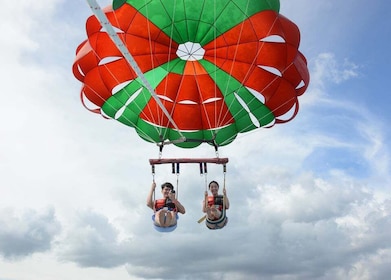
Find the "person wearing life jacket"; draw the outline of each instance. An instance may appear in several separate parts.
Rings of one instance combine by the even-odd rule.
[[[161,227],[168,227],[175,226],[177,222],[177,213],[185,214],[185,209],[183,205],[176,199],[174,188],[171,183],[167,182],[161,185],[162,199],[153,200],[153,194],[157,184],[153,182],[149,193],[147,199],[147,206],[154,210],[154,222],[156,226]]]
[[[223,189],[223,195],[218,195],[219,188],[219,184],[215,181],[211,181],[209,184],[209,190],[212,195],[208,197],[208,191],[205,191],[205,197],[203,203],[203,212],[206,213],[206,219],[207,217],[206,223],[207,227],[211,229],[216,229],[224,227],[228,223],[228,219],[225,215],[225,210],[229,209],[230,203],[229,205],[229,200],[227,196],[226,189]],[[223,204],[226,207],[223,210]]]

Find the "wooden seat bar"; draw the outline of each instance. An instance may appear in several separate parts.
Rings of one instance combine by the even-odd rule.
[[[228,158],[164,158],[160,159],[149,159],[150,165],[161,164],[180,163],[208,163],[221,164],[225,164],[229,162]]]

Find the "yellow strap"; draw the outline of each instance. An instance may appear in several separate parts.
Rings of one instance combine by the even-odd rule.
[[[206,218],[206,215],[203,216],[203,217],[198,220],[198,223],[202,223]]]

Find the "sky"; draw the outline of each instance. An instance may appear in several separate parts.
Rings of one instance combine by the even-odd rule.
[[[88,280],[209,279],[213,280],[260,279],[284,280],[297,279],[343,279],[378,280],[387,279],[391,273],[391,221],[390,114],[389,73],[391,41],[391,5],[389,1],[339,0],[320,1],[304,0],[281,0],[281,13],[297,24],[301,32],[300,51],[306,56],[311,77],[309,88],[300,99],[300,113],[289,123],[241,135],[231,144],[220,148],[218,155],[229,158],[225,182],[231,206],[227,213],[230,222],[223,230],[211,231],[196,221],[203,216],[201,206],[206,180],[224,181],[222,166],[209,166],[207,176],[200,176],[197,165],[182,165],[180,175],[171,174],[169,166],[157,166],[155,179],[158,184],[168,180],[178,185],[179,199],[188,212],[179,219],[177,229],[171,233],[159,233],[152,228],[151,213],[145,202],[153,178],[148,158],[158,158],[158,147],[140,139],[132,129],[88,112],[81,104],[79,97],[81,84],[73,77],[72,70],[76,47],[86,38],[84,25],[91,12],[86,1],[67,0],[5,1],[0,10],[0,73],[1,77],[0,132],[0,280]],[[186,150],[168,146],[163,151],[164,157],[215,157],[214,149],[206,144],[196,149]],[[111,3],[107,0],[98,3],[103,7]]]

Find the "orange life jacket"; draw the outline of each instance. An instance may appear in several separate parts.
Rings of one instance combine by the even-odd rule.
[[[208,196],[208,206],[218,205],[219,207],[217,208],[221,211],[223,208],[223,196],[221,195],[217,195],[219,196]]]
[[[155,200],[155,211],[157,211],[165,207],[169,208],[168,209],[168,210],[172,210],[176,212],[177,210],[175,204],[169,199],[162,198],[162,199]]]

